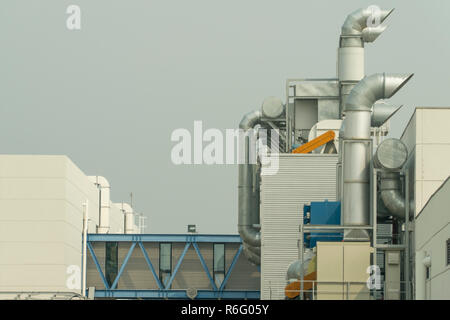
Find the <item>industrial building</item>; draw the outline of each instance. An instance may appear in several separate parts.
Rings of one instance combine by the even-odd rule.
[[[268,143],[269,155],[260,153],[256,162],[251,161],[251,140],[245,136],[246,161],[239,166],[239,231],[244,243],[244,252],[249,260],[261,267],[261,299],[354,299],[377,300],[422,299],[450,299],[449,286],[450,250],[449,215],[445,203],[446,181],[450,173],[450,160],[448,124],[450,120],[450,108],[417,107],[402,136],[398,138],[386,138],[389,132],[389,120],[401,107],[386,102],[412,78],[413,74],[380,73],[365,75],[364,45],[375,41],[386,28],[383,23],[393,11],[371,8],[354,10],[344,21],[338,43],[337,76],[326,79],[287,79],[285,102],[275,97],[265,98],[260,109],[244,115],[240,124],[241,130],[273,131]],[[279,165],[274,169],[267,165],[276,156]],[[380,24],[372,25],[374,17]]]
[[[270,96],[263,101],[261,108],[244,115],[239,125],[242,132],[271,132],[266,154],[261,153],[252,161],[252,136],[246,135],[243,140],[244,162],[238,165],[237,235],[187,234],[145,234],[142,216],[135,213],[131,204],[111,202],[109,180],[100,176],[87,176],[66,156],[0,155],[0,299],[149,299],[396,300],[450,299],[450,187],[449,181],[450,171],[450,107],[417,107],[401,137],[389,137],[390,119],[401,107],[386,102],[412,79],[413,74],[378,73],[370,75],[365,74],[365,47],[386,30],[384,23],[393,10],[357,9],[344,20],[338,41],[337,74],[325,79],[287,79],[285,100]],[[368,24],[376,14],[381,24]],[[274,168],[269,159],[278,159]]]
[[[67,156],[15,155],[0,155],[0,299],[78,299],[93,298],[145,298],[168,299],[172,298],[243,299],[259,299],[260,274],[258,269],[243,257],[241,240],[238,235],[155,235],[143,234],[144,228],[142,215],[135,212],[129,203],[113,203],[110,197],[111,186],[106,178],[99,176],[86,176]]]

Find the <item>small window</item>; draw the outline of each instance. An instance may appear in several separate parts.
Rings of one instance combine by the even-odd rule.
[[[448,239],[446,243],[446,265],[449,266],[450,264],[450,239]]]
[[[159,278],[162,284],[165,286],[168,282],[171,276],[172,270],[172,244],[170,243],[160,243],[159,260]]]
[[[221,244],[217,243],[213,245],[213,267],[214,281],[218,289],[221,285],[224,279],[225,273],[225,244]]]
[[[109,286],[111,287],[118,274],[118,242],[105,242],[105,274],[106,280]]]

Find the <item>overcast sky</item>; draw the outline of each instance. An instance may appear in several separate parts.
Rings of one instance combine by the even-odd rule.
[[[171,132],[179,127],[193,131],[193,120],[202,120],[205,128],[236,128],[243,114],[260,107],[262,100],[268,96],[279,96],[284,100],[285,78],[330,78],[336,75],[336,55],[340,28],[348,13],[371,4],[397,9],[385,22],[389,27],[374,43],[366,45],[366,74],[381,72],[414,72],[415,76],[390,102],[406,105],[391,121],[393,136],[399,137],[416,106],[450,106],[450,1],[334,1],[288,1],[186,0],[182,1],[124,0],[36,0],[32,1],[1,0],[0,9],[0,152],[6,154],[65,154],[88,175],[103,175],[111,182],[113,202],[129,201],[129,193],[133,191],[135,208],[149,217],[147,233],[184,233],[188,224],[196,224],[200,233],[237,233],[237,167],[233,165],[218,165],[176,166],[171,162],[170,153],[174,143],[170,141]],[[71,31],[66,28],[66,9],[71,3],[81,7],[81,30]]]

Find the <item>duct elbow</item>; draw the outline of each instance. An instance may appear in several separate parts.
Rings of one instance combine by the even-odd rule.
[[[341,38],[350,37],[356,37],[361,38],[365,42],[373,42],[385,29],[385,27],[378,25],[383,22],[391,14],[394,9],[387,10],[383,10],[373,6],[374,7],[362,8],[357,10],[348,15],[341,29]],[[370,26],[368,23],[369,21],[373,21],[374,26]]]
[[[382,99],[387,99],[391,97],[399,90],[412,78],[413,74],[389,74],[380,73],[367,76],[360,81],[358,83],[352,90],[348,97],[344,107],[345,111],[368,111],[370,112],[375,102]]]
[[[244,242],[253,247],[260,247],[261,243],[261,236],[259,231],[252,226],[248,225],[238,225],[238,231],[243,241]]]
[[[384,190],[386,191],[381,191],[381,198],[385,206],[392,215],[393,216],[402,220],[404,219],[405,215],[405,200],[403,196],[401,194],[399,190]]]
[[[397,172],[390,173],[382,173],[381,180],[380,197],[384,205],[388,210],[391,215],[401,220],[405,220],[406,210],[406,201],[404,196],[401,191],[400,176]],[[410,203],[409,208],[409,214],[412,214],[414,209]]]
[[[243,130],[247,130],[251,129],[261,122],[261,120],[262,114],[260,110],[255,110],[244,115],[239,125],[239,128]]]

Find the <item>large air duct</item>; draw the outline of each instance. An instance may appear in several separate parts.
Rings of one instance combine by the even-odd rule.
[[[132,206],[127,203],[122,202],[120,205],[121,205],[121,210],[123,214],[124,222],[124,228],[125,234],[131,234],[135,233],[135,217],[134,212]]]
[[[380,191],[380,197],[384,205],[388,210],[391,215],[403,221],[405,217],[405,198],[402,191],[402,187],[399,170],[403,167],[407,160],[408,154],[407,147],[401,140],[392,138],[383,141],[378,147],[373,160],[374,166],[382,170],[381,174]]]
[[[362,80],[354,87],[349,96],[345,105],[345,112],[346,116],[344,121],[343,172],[342,209],[342,223],[347,226],[369,225],[370,211],[369,204],[370,159],[372,151],[369,147],[371,120],[371,109],[375,102],[381,99],[387,99],[393,96],[413,75],[397,75],[375,74],[366,77]],[[367,239],[367,233],[354,230],[347,230],[344,235],[344,239],[363,240]]]
[[[251,149],[251,134],[246,136],[247,131],[254,128],[256,125],[261,124],[261,117],[262,115],[260,111],[252,111],[244,116],[240,123],[239,128],[244,135],[244,148],[240,148],[244,153],[243,161],[239,165],[238,203],[238,231],[244,243],[244,254],[248,257],[250,261],[256,264],[260,264],[260,257],[253,248],[258,248],[261,244],[261,239],[260,232],[258,227],[259,223],[259,167],[256,163],[256,156],[252,160]]]
[[[105,177],[99,176],[88,176],[89,180],[95,184],[99,190],[99,223],[97,233],[109,233],[110,227],[110,204],[111,206],[110,197],[110,185],[108,181]]]

